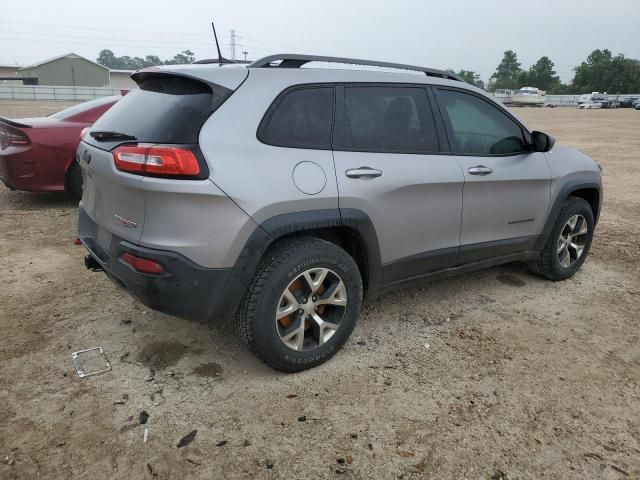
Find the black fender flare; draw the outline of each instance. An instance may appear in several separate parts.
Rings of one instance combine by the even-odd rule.
[[[261,223],[253,232],[247,241],[230,273],[219,300],[212,314],[212,319],[228,318],[236,312],[257,270],[259,264],[268,248],[279,239],[288,235],[302,233],[308,231],[334,227],[345,227],[353,230],[360,240],[365,253],[368,283],[368,292],[381,288],[382,278],[382,266],[380,250],[377,236],[373,223],[367,214],[357,209],[342,209],[336,208],[287,213],[275,216]]]
[[[602,189],[600,184],[592,182],[582,182],[578,180],[571,180],[564,184],[560,189],[549,211],[544,228],[535,246],[535,250],[542,250],[550,235],[560,210],[565,201],[575,192],[579,190],[590,189],[594,189],[598,191],[599,201],[597,212],[594,212],[595,216],[595,223],[597,224],[601,210],[602,202]]]

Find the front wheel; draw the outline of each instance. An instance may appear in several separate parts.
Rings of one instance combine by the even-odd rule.
[[[241,307],[238,323],[240,334],[252,352],[268,365],[277,370],[285,372],[296,372],[317,366],[332,357],[348,339],[355,326],[362,299],[362,279],[356,263],[346,251],[332,243],[312,237],[300,237],[284,240],[268,250],[248,291]]]
[[[580,268],[586,259],[592,242],[595,224],[593,212],[588,202],[581,198],[569,197],[562,206],[550,235],[539,257],[530,263],[531,270],[535,273],[551,280],[562,280],[572,277]]]

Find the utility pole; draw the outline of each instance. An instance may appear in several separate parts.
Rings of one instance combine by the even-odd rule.
[[[243,51],[244,59],[245,63],[247,61],[247,57],[248,53],[247,51]]]
[[[231,41],[230,45],[231,53],[231,60],[235,60],[236,58],[236,54],[237,38],[235,30],[231,29]]]

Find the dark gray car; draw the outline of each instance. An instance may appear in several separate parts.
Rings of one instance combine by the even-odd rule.
[[[191,65],[143,69],[132,76],[139,86],[102,117],[84,137],[77,151],[85,181],[79,221],[80,238],[88,251],[87,267],[103,272],[149,307],[180,317],[210,322],[236,317],[240,333],[252,351],[275,369],[292,372],[318,365],[336,353],[352,333],[364,295],[416,279],[471,270],[513,261],[527,261],[534,272],[551,280],[569,279],[587,258],[602,201],[601,171],[595,161],[575,149],[559,147],[548,134],[532,131],[483,91],[446,72],[427,68],[348,59],[279,54],[244,66]],[[376,69],[300,68],[314,62],[353,64]]]

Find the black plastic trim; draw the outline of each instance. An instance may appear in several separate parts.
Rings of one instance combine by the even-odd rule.
[[[380,294],[385,293],[395,288],[406,284],[410,282],[417,283],[424,281],[430,281],[445,278],[479,270],[517,261],[527,261],[539,254],[535,251],[527,251],[516,253],[456,266],[423,274],[418,276],[410,277],[388,284],[375,293]]]
[[[344,208],[342,209],[326,209],[292,213],[280,215],[270,219],[260,225],[273,241],[286,235],[325,228],[336,227],[346,227],[354,231],[362,241],[366,256],[366,272],[362,272],[368,279],[367,285],[368,289],[374,289],[382,284],[382,274],[380,249],[376,232],[371,219],[363,212],[356,209]]]
[[[7,125],[18,128],[32,128],[32,125],[21,123],[15,120],[9,119],[4,117],[0,117],[0,123],[4,123]],[[20,77],[18,77],[18,79],[23,79]]]
[[[524,251],[532,251],[536,249],[536,245],[539,239],[539,236],[524,236],[474,244],[464,245],[460,246],[460,252],[457,264],[461,265],[523,252]]]
[[[361,272],[367,277],[367,291],[375,290],[382,285],[382,273],[380,251],[377,237],[373,224],[368,216],[359,210],[353,209],[336,209],[338,208],[289,213],[276,216],[265,221],[256,228],[246,243],[229,276],[222,293],[213,313],[215,319],[227,318],[235,312],[240,304],[253,278],[263,256],[271,244],[285,236],[295,234],[302,234],[306,231],[335,227],[346,227],[352,230],[362,242],[366,257],[366,272]]]
[[[272,68],[271,63],[281,61],[277,68],[299,68],[308,63],[313,62],[335,63],[382,67],[393,69],[417,71],[424,73],[426,75],[451,80],[459,81],[465,83],[464,79],[457,74],[441,70],[411,65],[351,58],[323,56],[292,54],[276,54],[259,59],[249,64],[247,68]]]
[[[594,226],[597,225],[602,207],[603,196],[601,186],[593,182],[582,182],[578,180],[571,180],[564,184],[559,191],[554,202],[549,211],[543,231],[536,244],[536,249],[541,250],[544,246],[554,226],[560,210],[565,201],[570,197],[573,192],[586,189],[595,189],[598,193],[598,208],[594,215]]]
[[[430,272],[444,269],[456,265],[459,253],[459,247],[450,247],[421,253],[400,259],[383,265],[383,274],[384,284],[391,284],[409,278],[420,276]]]
[[[94,260],[115,283],[150,308],[185,319],[204,322],[211,318],[211,313],[218,304],[231,269],[213,269],[202,267],[176,252],[147,248],[136,245],[112,235],[110,245],[101,246],[96,242],[98,225],[91,219],[81,206],[79,213],[79,238]],[[125,252],[160,263],[165,268],[165,273],[158,275],[145,274],[137,271],[120,259]]]
[[[447,269],[460,267],[466,265],[534,250],[539,236],[527,236],[508,239],[446,248],[424,252],[384,264],[383,269],[383,276],[385,285],[401,282],[407,279],[419,277]]]

